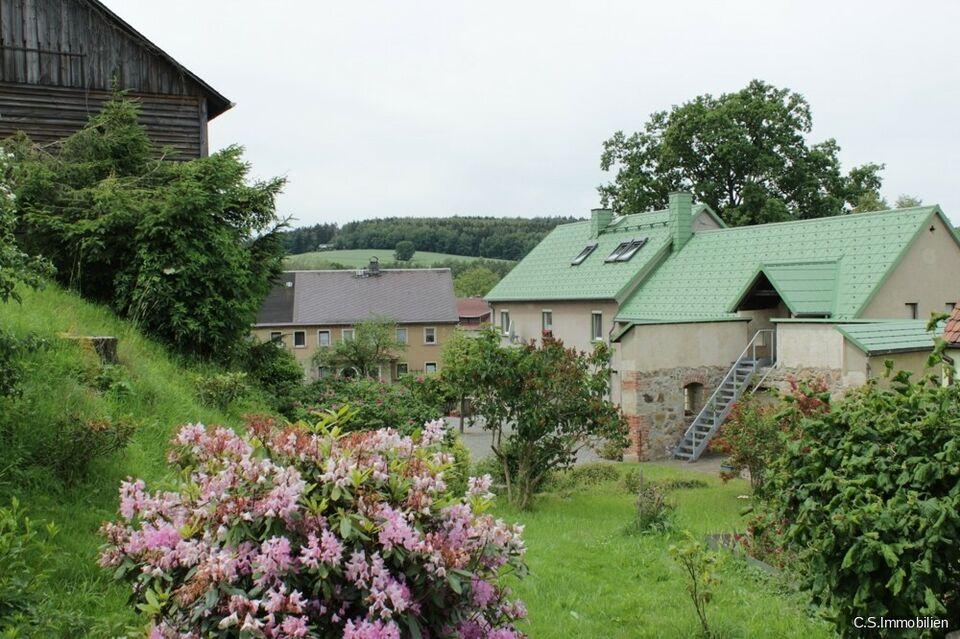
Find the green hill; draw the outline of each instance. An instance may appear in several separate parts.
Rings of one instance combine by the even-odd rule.
[[[284,263],[285,268],[292,270],[303,270],[328,269],[338,265],[350,268],[359,268],[367,265],[374,256],[383,264],[395,265],[394,251],[390,249],[350,249],[348,250],[334,250],[305,253],[287,256]],[[420,251],[416,251],[412,260],[402,265],[413,267],[428,267],[438,263],[448,261],[471,262],[482,258],[466,256]],[[506,260],[488,260],[506,263]]]
[[[20,399],[0,399],[0,440],[5,448],[0,460],[0,506],[7,506],[15,496],[33,518],[55,522],[59,529],[50,563],[54,572],[44,587],[47,598],[40,608],[55,626],[28,636],[125,636],[124,626],[137,621],[127,602],[127,589],[115,584],[97,564],[100,523],[116,517],[119,483],[128,476],[141,477],[155,488],[167,479],[166,444],[180,424],[197,421],[239,426],[242,414],[262,409],[256,400],[243,400],[224,413],[199,404],[194,395],[193,372],[175,361],[162,346],[142,336],[131,324],[117,319],[108,309],[84,301],[75,295],[51,285],[41,293],[23,289],[23,304],[0,303],[0,327],[20,337],[35,333],[49,344],[26,356]],[[87,478],[69,487],[56,478],[51,451],[36,449],[36,442],[69,424],[127,416],[138,426],[126,450],[94,461]],[[100,370],[98,356],[57,335],[64,332],[80,335],[112,335],[119,338],[119,365],[110,372],[123,382],[124,392],[98,390],[91,382],[91,369]]]

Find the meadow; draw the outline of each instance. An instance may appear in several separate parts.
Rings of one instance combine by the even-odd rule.
[[[286,256],[283,267],[290,270],[305,270],[330,268],[332,264],[337,264],[351,268],[360,268],[368,265],[372,257],[376,257],[382,264],[395,264],[394,251],[390,249],[351,249],[349,250],[338,250],[320,251]],[[474,256],[465,256],[433,252],[417,251],[407,264],[412,267],[427,267],[445,261],[471,262],[480,259]],[[506,260],[491,260],[501,262],[506,262]]]

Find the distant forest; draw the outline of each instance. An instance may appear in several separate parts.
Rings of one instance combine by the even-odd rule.
[[[462,217],[430,218],[387,218],[350,222],[339,228],[334,224],[322,224],[294,229],[284,233],[284,245],[288,253],[295,254],[318,250],[319,245],[331,245],[338,249],[362,249],[367,248],[394,249],[399,241],[408,240],[414,243],[415,250],[518,261],[557,225],[575,221],[574,217],[555,216],[533,218]]]

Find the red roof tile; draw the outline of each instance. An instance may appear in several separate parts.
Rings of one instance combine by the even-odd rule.
[[[943,339],[953,345],[960,345],[960,303],[954,307],[951,315],[944,328]]]
[[[482,317],[491,313],[491,309],[488,303],[481,298],[475,297],[470,297],[466,298],[457,298],[457,309],[459,317],[464,318],[473,318]]]

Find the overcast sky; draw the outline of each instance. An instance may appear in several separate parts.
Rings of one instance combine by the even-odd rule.
[[[955,38],[960,2],[771,2],[661,2],[619,1],[469,2],[244,0],[106,0],[118,14],[237,104],[210,124],[213,149],[235,142],[245,146],[256,176],[285,175],[289,180],[280,208],[303,224],[393,215],[585,215],[598,201],[596,186],[609,178],[598,168],[602,141],[616,130],[638,130],[650,114],[700,94],[735,91],[756,77],[803,93],[813,105],[813,141],[837,138],[845,168],[872,160],[886,165],[883,193],[890,200],[905,192],[940,205],[960,224],[960,59]]]

